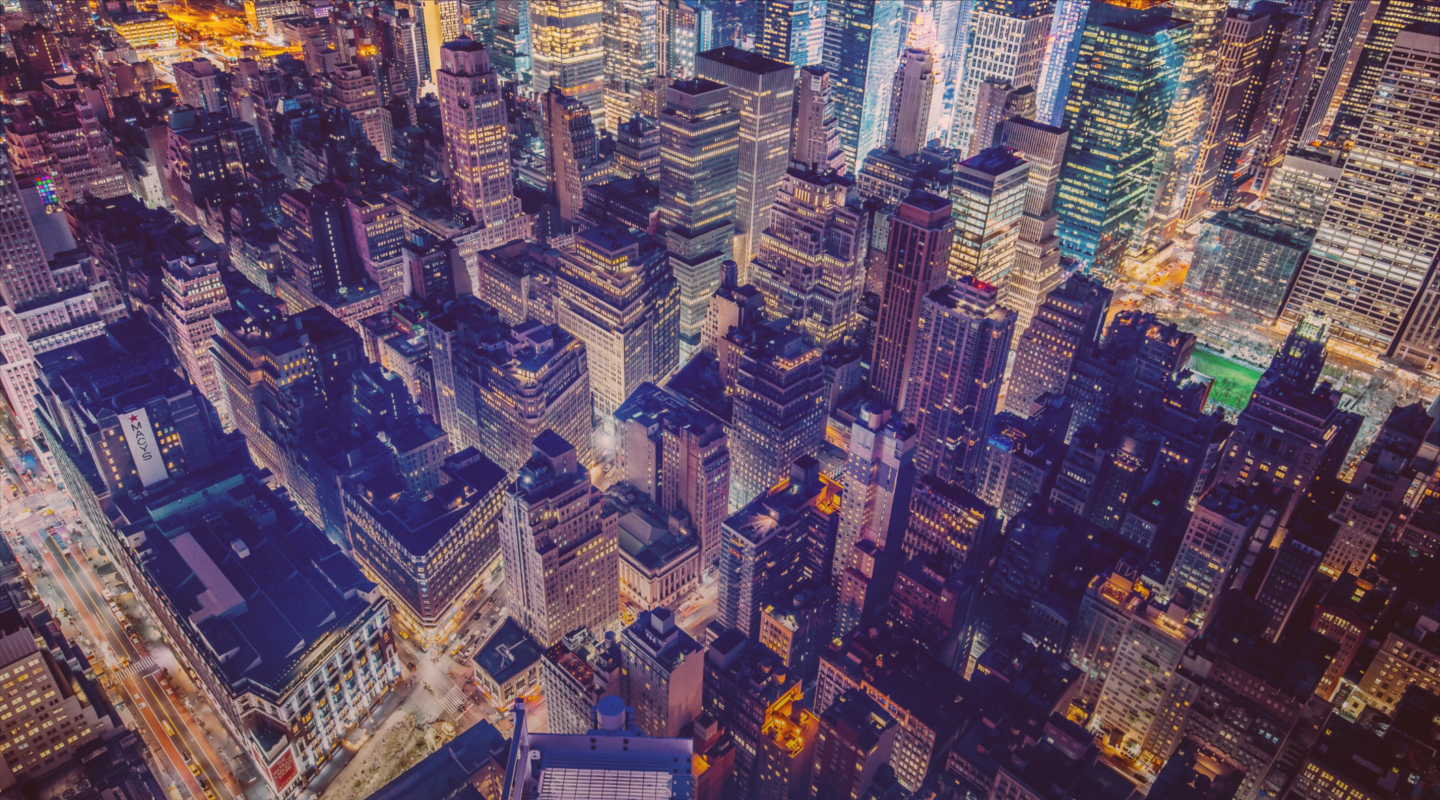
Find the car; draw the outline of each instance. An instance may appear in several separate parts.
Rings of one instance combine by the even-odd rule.
[[[414,671],[416,670],[416,662],[411,661],[406,663],[409,670]]]
[[[203,790],[205,797],[209,800],[217,800],[217,797],[213,791],[209,787],[205,787]]]
[[[175,736],[176,732],[173,726],[168,720],[162,719],[161,724],[166,733],[170,736]]]
[[[193,775],[197,777],[197,778],[201,776],[201,770],[198,764],[192,762],[189,764],[189,768]]]

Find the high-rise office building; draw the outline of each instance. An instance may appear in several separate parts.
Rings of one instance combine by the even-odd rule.
[[[0,272],[0,297],[11,310],[20,311],[53,297],[57,290],[43,247],[27,209],[19,184],[20,177],[14,169],[6,155],[0,154],[0,250],[8,268]]]
[[[1198,631],[1186,622],[1184,605],[1172,601],[1164,608],[1152,602],[1133,567],[1123,564],[1093,579],[1084,596],[1073,628],[1068,655],[1070,662],[1081,670],[1080,689],[1071,704],[1090,713],[1089,725],[1103,731],[1133,760],[1158,767],[1169,751],[1156,755],[1174,734],[1161,711],[1182,680],[1177,671],[1183,653]]]
[[[1054,206],[1059,177],[1069,136],[1068,131],[1022,118],[1011,118],[998,126],[997,141],[1029,164],[1029,181],[1015,246],[1015,258],[1008,282],[1006,304],[1017,312],[1017,332],[1028,329],[1036,311],[1047,295],[1061,283],[1065,274],[1061,264],[1060,241],[1057,231],[1058,219]]]
[[[1253,542],[1265,547],[1274,533],[1279,507],[1285,501],[1268,482],[1239,486],[1216,485],[1195,506],[1165,586],[1164,595],[1173,598],[1182,590],[1188,591],[1187,618],[1203,629],[1237,567],[1237,559],[1248,552]]]
[[[377,582],[419,644],[427,646],[442,643],[461,627],[468,602],[483,590],[500,557],[499,524],[507,487],[506,471],[472,448],[446,458],[431,488],[410,488],[392,471],[383,471],[371,478],[345,483],[343,498],[347,523],[347,539],[355,559]]]
[[[622,673],[621,690],[626,702],[634,708],[636,726],[647,735],[657,737],[676,737],[700,716],[702,709],[702,695],[705,658],[704,648],[677,626],[674,611],[662,607],[641,612],[619,638],[624,667]]]
[[[649,235],[614,226],[589,229],[575,236],[574,244],[561,251],[556,277],[555,309],[557,325],[586,344],[596,417],[608,426],[614,412],[643,381],[661,381],[679,367],[679,289],[662,244]]]
[[[214,316],[229,309],[230,305],[218,264],[192,255],[166,263],[162,281],[164,294],[163,315],[167,337],[185,374],[213,406],[220,407],[222,400],[213,360],[210,355],[211,339],[215,332]]]
[[[548,173],[551,189],[558,202],[561,219],[568,223],[576,221],[584,201],[583,190],[599,157],[599,145],[589,108],[553,86],[544,96],[545,135]]]
[[[1250,9],[1230,9],[1223,23],[1217,66],[1214,74],[1208,124],[1187,187],[1179,223],[1184,228],[1200,218],[1207,208],[1229,208],[1235,206],[1240,191],[1259,171],[1265,156],[1257,152],[1276,103],[1283,103],[1286,56],[1291,41],[1309,33],[1303,29],[1306,17],[1281,11],[1281,7],[1265,3]]]
[[[585,343],[558,327],[531,320],[510,330],[503,339],[486,343],[473,360],[473,397],[480,450],[512,475],[524,465],[530,443],[548,428],[575,447],[580,464],[592,464],[591,419],[592,395]]]
[[[823,14],[825,7],[823,0],[756,0],[757,32],[754,51],[770,59],[790,64],[794,69],[812,64],[809,59],[811,48],[812,13],[818,11]]]
[[[657,28],[659,35],[656,54],[658,74],[681,80],[694,78],[694,61],[696,54],[730,42],[718,42],[715,27],[717,12],[730,9],[717,9],[716,5],[692,0],[657,0]]]
[[[450,173],[448,178],[452,203],[471,212],[476,222],[487,228],[502,226],[506,234],[498,244],[527,236],[529,231],[514,190],[505,104],[501,95],[500,78],[492,66],[489,53],[482,44],[465,36],[441,47],[439,70],[436,75],[439,91],[442,127]]]
[[[831,76],[841,141],[848,171],[857,172],[863,160],[873,150],[884,146],[894,72],[901,50],[901,4],[879,0],[831,0],[828,4],[824,51],[824,66]]]
[[[794,460],[812,454],[823,439],[825,424],[825,381],[820,352],[793,329],[763,326],[729,333],[727,344],[739,350],[738,364],[732,364],[730,382],[733,386],[734,402],[732,426],[730,507],[735,510],[761,495],[787,475]]]
[[[978,87],[970,149],[973,153],[977,154],[999,143],[999,126],[1004,122],[1013,118],[1033,120],[1036,114],[1034,89],[1030,86],[1016,87],[1001,79],[993,78],[982,82]]]
[[[973,489],[980,470],[1014,333],[1016,313],[1000,305],[997,288],[967,275],[950,287],[937,289],[921,300],[914,346],[915,353],[907,393],[906,419],[914,422],[917,429],[916,470]]]
[[[619,124],[616,134],[616,146],[614,156],[615,172],[622,180],[641,176],[653,181],[660,177],[662,135],[658,126],[637,115]]]
[[[1006,411],[1022,418],[1030,416],[1032,404],[1048,393],[1062,394],[1068,382],[1072,364],[1077,354],[1098,344],[1112,294],[1099,281],[1082,274],[1075,274],[1049,293],[1016,343],[1016,359],[1006,391]]]
[[[951,202],[930,193],[916,192],[902,203],[891,220],[885,259],[884,291],[876,324],[870,378],[870,395],[888,407],[904,411],[907,407],[906,395],[916,339],[916,322],[923,298],[945,281],[954,228]]]
[[[619,125],[641,110],[641,100],[645,84],[658,74],[657,0],[605,0],[603,14],[605,127],[613,133]]]
[[[1213,78],[1219,61],[1220,34],[1228,5],[1227,0],[1179,0],[1157,10],[1189,24],[1189,40],[1185,48],[1182,65],[1153,163],[1151,198],[1143,228],[1131,242],[1130,250],[1137,253],[1150,252],[1172,241],[1178,226],[1186,197],[1187,179],[1193,172],[1206,131],[1206,110],[1210,105]]]
[[[1306,494],[1333,479],[1357,432],[1361,417],[1340,409],[1341,393],[1327,381],[1316,384],[1324,367],[1330,334],[1328,320],[1322,315],[1309,315],[1294,326],[1252,393],[1250,402],[1239,416],[1216,469],[1217,481],[1234,486],[1249,483],[1267,476],[1288,494],[1277,523],[1283,527]]]
[[[863,690],[856,688],[842,695],[821,713],[808,798],[812,800],[827,798],[858,798],[863,796],[881,766],[891,762],[899,729],[894,718]]]
[[[924,50],[906,49],[893,80],[885,147],[904,157],[916,156],[925,145],[928,137],[928,112],[936,85],[935,65],[930,53]]]
[[[1261,214],[1308,231],[1311,236],[1319,227],[1341,177],[1346,154],[1342,149],[1316,146],[1302,148],[1286,155],[1271,174],[1259,209]]]
[[[543,93],[555,86],[585,104],[603,128],[614,129],[606,118],[605,96],[606,92],[605,3],[600,0],[529,0],[528,41],[531,64],[531,84],[536,91]],[[644,48],[643,42],[634,42],[635,46]],[[517,58],[522,51],[517,41]],[[643,5],[635,2],[635,9]]]
[[[590,481],[588,470],[579,463],[574,447],[550,430],[535,438],[532,454],[505,495],[499,534],[512,617],[544,647],[549,647],[569,633],[583,627],[597,634],[616,625],[619,619],[618,519],[602,516],[603,494]]]
[[[225,99],[220,87],[220,78],[213,63],[206,59],[198,58],[191,61],[176,62],[172,67],[181,103],[196,108],[200,108],[212,113],[226,111]]]
[[[1440,28],[1425,24],[1399,33],[1320,227],[1287,302],[1283,317],[1294,321],[1311,310],[1324,312],[1331,320],[1331,335],[1366,352],[1393,356],[1425,371],[1440,368],[1440,292],[1435,285],[1433,265],[1440,250],[1440,227],[1434,220],[1397,213],[1374,215],[1371,208],[1406,209],[1415,193],[1440,189],[1440,172],[1425,170],[1398,174],[1393,165],[1415,159],[1432,148],[1429,119],[1440,112],[1440,97],[1432,88],[1440,76]]]
[[[1417,468],[1416,459],[1422,443],[1430,433],[1435,422],[1420,402],[1393,408],[1349,481],[1333,517],[1340,523],[1335,536],[1326,550],[1319,571],[1333,577],[1346,573],[1358,576],[1369,567],[1371,555],[1389,530],[1393,530],[1397,520],[1411,511],[1406,499],[1424,466]]]
[[[833,171],[817,171],[798,162],[781,180],[767,229],[757,238],[755,258],[751,266],[751,283],[763,293],[770,315],[788,318],[816,346],[823,349],[852,335],[858,324],[857,310],[863,286],[868,216],[860,206],[853,179]],[[819,143],[834,137],[817,136]]]
[[[100,690],[74,668],[56,653],[73,656],[80,649],[44,628],[45,616],[22,617],[8,594],[0,597],[0,672],[12,687],[3,698],[8,711],[0,722],[0,734],[7,745],[0,754],[0,791],[20,793],[17,782],[29,784],[38,778],[72,763],[89,745],[114,731],[118,720],[90,695]],[[52,651],[52,640],[58,637],[60,647]]]
[[[1360,56],[1361,46],[1374,21],[1381,4],[1373,0],[1335,0],[1330,7],[1328,18],[1318,21],[1313,36],[1317,38],[1314,64],[1308,68],[1309,84],[1301,88],[1303,100],[1297,116],[1298,123],[1289,141],[1292,146],[1299,147],[1318,142],[1328,132]]]
[[[1354,59],[1354,66],[1343,96],[1340,100],[1334,122],[1328,132],[1328,140],[1342,147],[1356,138],[1375,97],[1381,86],[1400,33],[1416,25],[1440,23],[1440,8],[1432,3],[1409,0],[1381,0],[1373,20]]]
[[[791,168],[820,172],[831,171],[845,175],[845,156],[840,144],[839,128],[833,100],[832,79],[828,71],[818,66],[807,66],[798,71],[797,78],[794,125],[792,135]]]
[[[1052,126],[1059,125],[1063,120],[1071,84],[1071,75],[1076,61],[1091,0],[1056,0],[1053,10],[1048,46],[1037,87],[1037,121]]]
[[[721,264],[731,259],[735,231],[736,185],[740,153],[739,131],[740,115],[730,104],[730,89],[713,81],[700,78],[672,83],[665,89],[666,103],[660,117],[660,195],[659,212],[671,269],[680,287],[680,336],[692,347],[698,340],[710,299],[720,284]]]
[[[626,482],[646,492],[655,503],[672,512],[682,510],[688,514],[701,539],[701,569],[708,569],[718,564],[721,541],[721,525],[729,512],[730,462],[729,438],[726,427],[718,417],[692,406],[683,399],[652,384],[646,382],[616,412],[617,434],[623,441]]]
[[[1067,101],[1063,127],[1071,131],[1056,200],[1062,251],[1093,271],[1108,277],[1118,274],[1133,237],[1141,234],[1150,205],[1156,162],[1191,35],[1191,23],[1157,12],[1121,17],[1114,11],[1103,15],[1092,14],[1085,27]]]
[[[977,4],[972,12],[962,75],[956,87],[955,112],[947,144],[967,157],[979,152],[971,146],[976,130],[976,104],[982,82],[998,79],[1018,88],[1038,86],[1046,56],[1046,47],[1052,23],[1054,3],[1050,0],[986,0]]]
[[[405,233],[401,212],[396,204],[384,194],[370,193],[357,198],[347,198],[359,258],[370,279],[380,288],[381,302],[387,305],[395,303],[405,296],[407,284],[402,249]]]
[[[1221,309],[1249,313],[1268,323],[1278,319],[1287,292],[1310,243],[1308,231],[1244,209],[1218,212],[1203,223],[1185,281],[1187,291],[1206,300]]]
[[[756,240],[768,225],[770,208],[775,201],[776,190],[789,165],[791,124],[795,86],[794,69],[787,63],[731,47],[723,47],[698,54],[696,58],[696,75],[728,86],[730,106],[739,114],[739,157],[736,188],[734,259],[739,267],[741,282],[747,282],[749,263],[754,254]]]
[[[347,202],[334,184],[323,184],[310,191],[299,189],[281,195],[280,251],[283,257],[282,274],[291,278],[288,282],[301,296],[301,306],[314,305],[317,297],[338,297],[341,293],[364,285],[368,278],[359,260],[356,238]]]
[[[965,277],[997,286],[1001,301],[1008,299],[1008,285],[1016,254],[1016,248],[1029,187],[1029,164],[1007,148],[997,147],[982,152],[957,164],[951,190],[955,230],[948,268],[948,279],[953,282]]]
[[[833,566],[833,582],[841,590],[834,637],[843,638],[856,628],[892,585],[901,549],[915,476],[914,457],[916,440],[915,427],[902,423],[891,411],[871,401],[863,406],[851,428],[849,448],[842,480],[843,489]],[[883,570],[866,564],[866,554],[881,554],[876,560],[888,565]]]

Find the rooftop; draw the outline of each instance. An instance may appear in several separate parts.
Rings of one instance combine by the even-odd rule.
[[[752,51],[742,50],[729,45],[697,54],[696,59],[705,59],[757,74],[768,74],[783,71],[794,71],[794,65],[766,57]]]
[[[536,664],[543,655],[543,649],[513,618],[508,618],[476,654],[473,659],[476,670],[485,672],[497,685],[504,685]]]
[[[162,496],[146,497],[147,507],[130,509],[140,519],[119,528],[124,537],[145,536],[144,567],[151,582],[165,595],[199,645],[213,653],[223,675],[237,691],[251,689],[277,700],[292,680],[308,672],[306,661],[323,656],[325,643],[369,612],[378,598],[375,587],[337,547],[288,503],[233,462],[193,473]]]

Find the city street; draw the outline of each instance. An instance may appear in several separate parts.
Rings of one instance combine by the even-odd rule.
[[[160,785],[177,788],[182,797],[257,800],[270,795],[237,745],[230,741],[168,648],[161,644],[157,628],[144,619],[132,595],[113,597],[96,568],[109,571],[94,540],[85,532],[67,497],[48,481],[32,482],[21,477],[21,497],[6,502],[0,512],[0,522],[22,568],[45,604],[62,624],[64,634],[84,647],[110,700],[118,707],[125,725],[139,732],[148,745]],[[0,449],[0,460],[12,481],[20,458],[7,442]],[[68,553],[45,531],[58,523],[70,533]],[[136,643],[124,629],[124,622],[110,606],[111,599],[126,619],[135,619]],[[243,777],[232,775],[232,765]]]

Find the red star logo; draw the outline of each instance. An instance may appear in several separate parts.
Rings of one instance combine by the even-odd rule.
[[[138,415],[132,414],[130,417],[130,421],[134,422],[139,420],[138,419]]]

